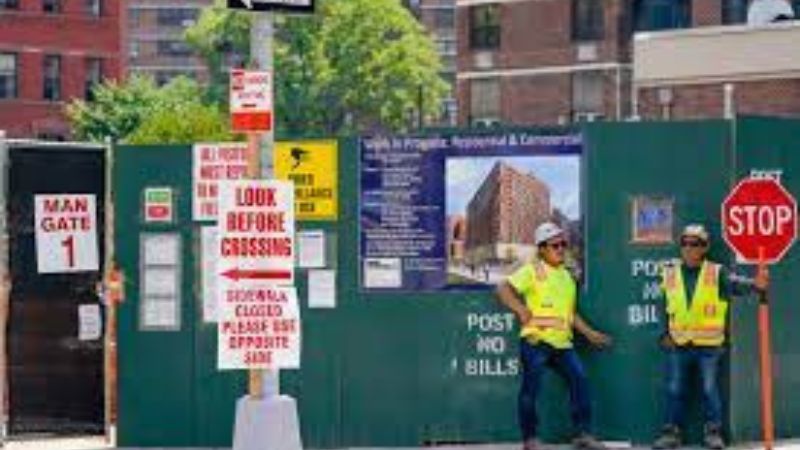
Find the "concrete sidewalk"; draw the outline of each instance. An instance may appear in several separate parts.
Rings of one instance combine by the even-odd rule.
[[[132,448],[121,448],[113,447],[101,437],[90,437],[86,438],[52,438],[12,441],[6,443],[2,450],[231,450],[228,448],[156,448],[150,447],[146,449]],[[475,445],[453,445],[429,447],[381,448],[364,447],[338,450],[518,450],[522,447],[517,443],[499,443],[495,444]],[[776,443],[775,450],[800,450],[800,441],[785,441]],[[729,447],[728,450],[760,450],[764,447],[759,444],[745,444]],[[572,450],[572,446],[564,445],[552,445],[544,444],[545,450]],[[613,445],[612,449],[650,450],[650,447],[626,447]],[[680,450],[705,450],[698,447],[684,447]]]

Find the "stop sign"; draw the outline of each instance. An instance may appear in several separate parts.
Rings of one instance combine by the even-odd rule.
[[[749,178],[741,181],[731,192],[722,204],[722,222],[724,239],[744,263],[759,263],[759,249],[763,248],[764,262],[770,264],[780,260],[796,238],[798,225],[797,220],[797,205],[795,199],[777,180],[764,178]]]

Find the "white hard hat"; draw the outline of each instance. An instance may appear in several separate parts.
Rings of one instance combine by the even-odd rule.
[[[710,241],[709,240],[709,234],[703,225],[694,223],[696,224],[689,224],[684,227],[681,237],[694,237],[706,242]]]
[[[535,231],[535,243],[537,246],[547,241],[564,233],[563,229],[557,225],[551,222],[544,222],[537,227]]]

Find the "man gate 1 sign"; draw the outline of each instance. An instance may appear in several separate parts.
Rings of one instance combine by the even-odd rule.
[[[35,220],[37,267],[39,273],[60,273],[90,271],[98,271],[98,255],[96,207],[96,199],[94,194],[60,194],[56,195],[35,195]]]
[[[722,215],[724,238],[729,245],[739,255],[741,262],[752,263],[759,263],[759,249],[763,248],[764,263],[771,264],[779,261],[795,240],[797,233],[797,205],[795,199],[777,180],[766,178],[748,178],[741,181],[731,192],[722,205]]]

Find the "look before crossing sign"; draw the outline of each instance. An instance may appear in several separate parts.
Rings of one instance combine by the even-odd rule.
[[[299,368],[301,341],[299,307],[294,284],[294,189],[290,182],[271,180],[239,180],[221,182],[219,193],[219,237],[216,245],[219,312],[218,339],[218,369],[264,369]]]
[[[741,262],[757,264],[760,277],[766,276],[766,265],[779,262],[791,246],[796,238],[798,225],[796,200],[775,177],[751,176],[738,183],[722,204],[722,221],[724,238]],[[764,446],[768,450],[773,449],[774,435],[772,368],[770,334],[771,328],[768,302],[766,290],[760,293],[761,298],[758,315],[761,401],[761,414]]]

